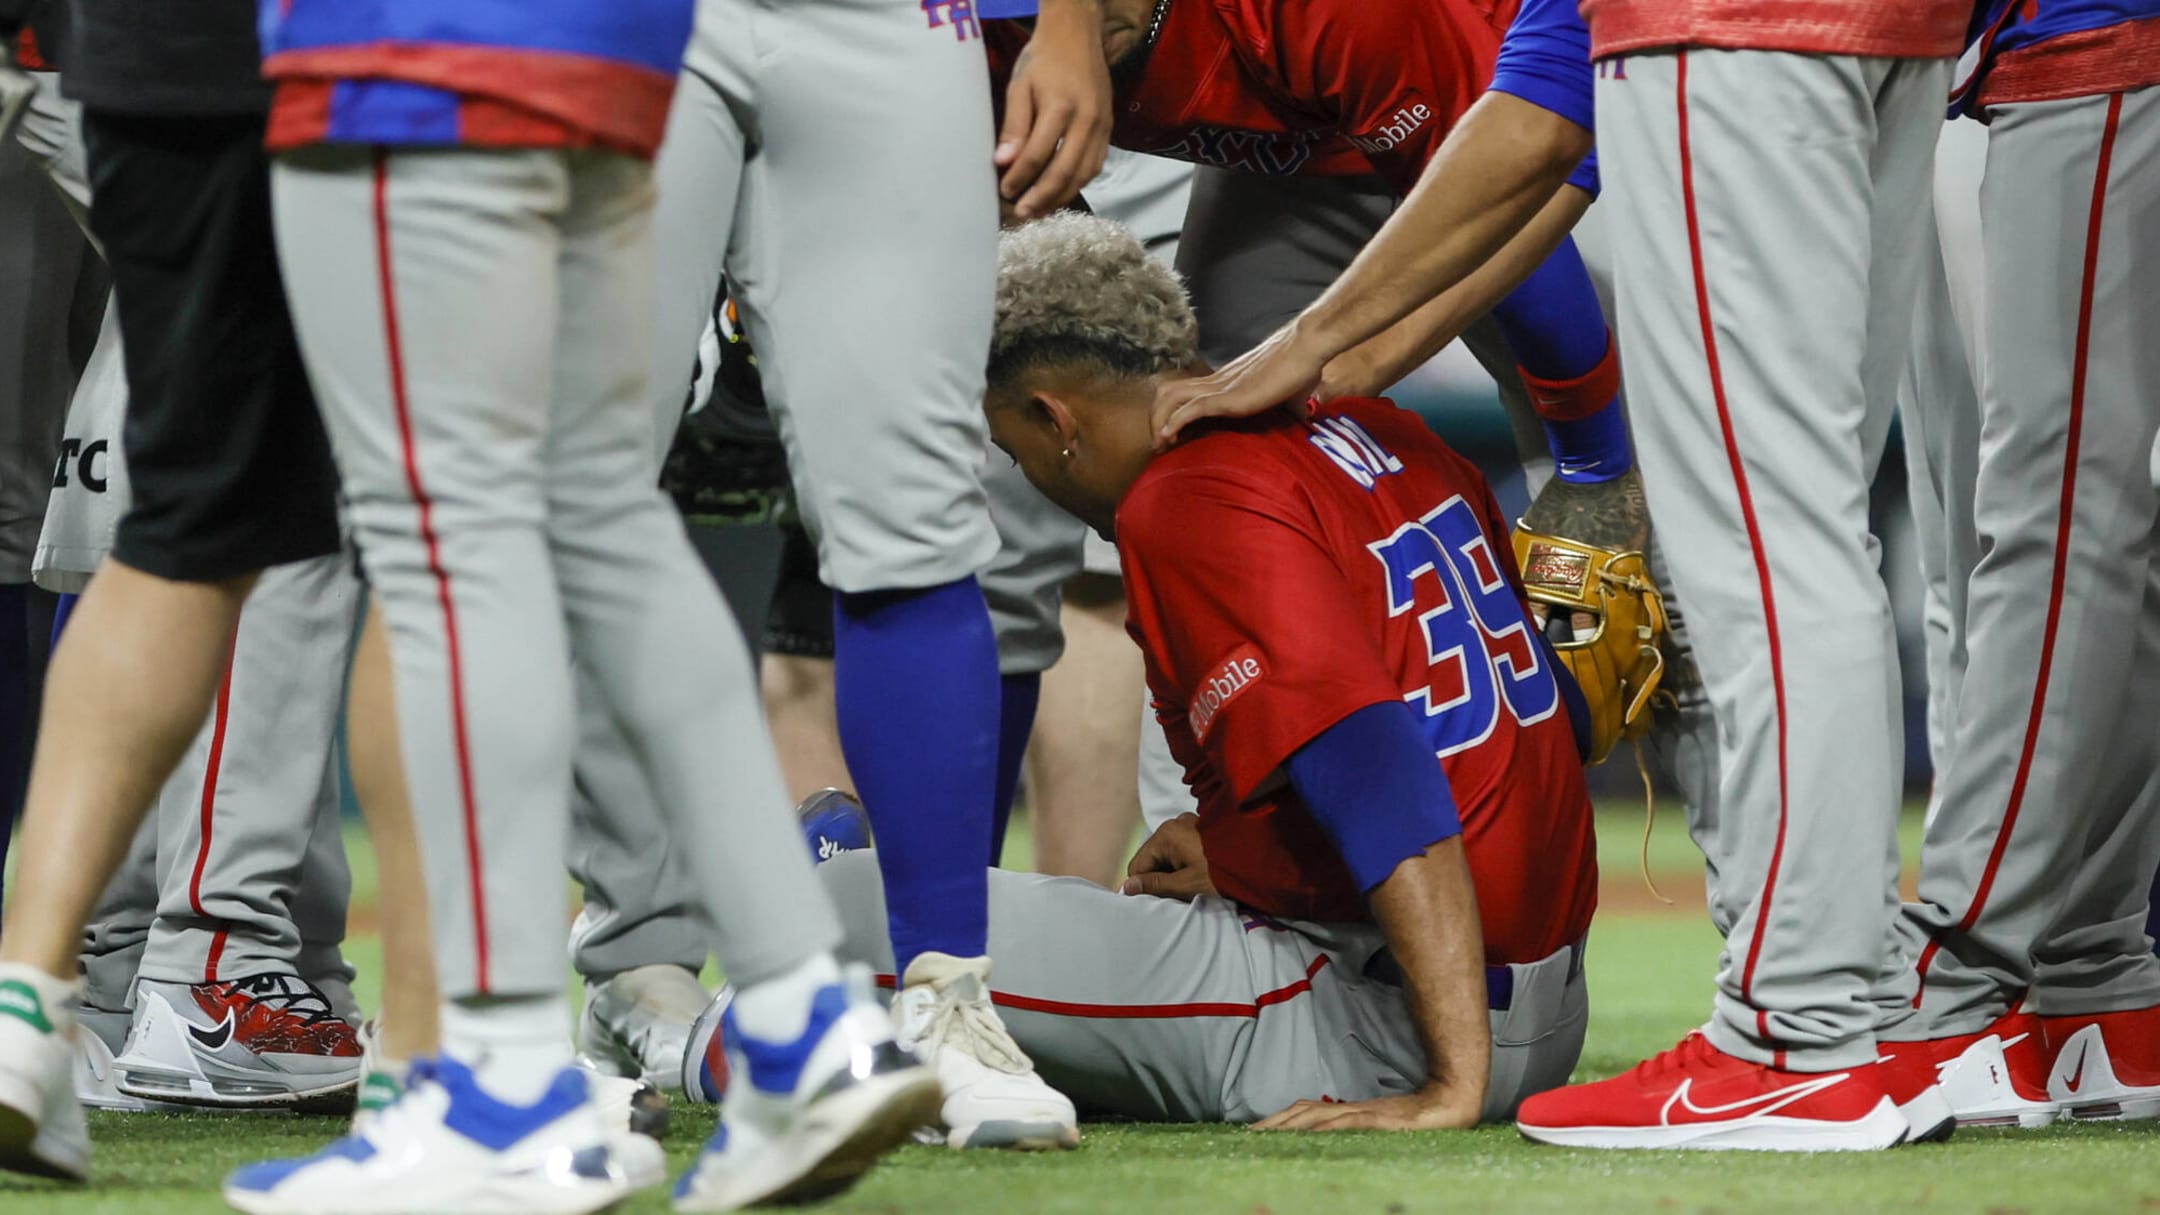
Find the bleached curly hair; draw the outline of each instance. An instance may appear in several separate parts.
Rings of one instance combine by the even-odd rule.
[[[1134,236],[1113,221],[1081,213],[1060,213],[1007,231],[1001,235],[994,327],[989,360],[988,384],[995,391],[1034,367],[1087,362],[1119,376],[1147,376],[1187,366],[1197,358],[1197,327],[1186,293],[1176,273],[1151,256]]]

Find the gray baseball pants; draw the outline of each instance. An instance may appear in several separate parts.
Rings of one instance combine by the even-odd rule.
[[[1276,923],[1214,896],[1190,902],[1114,893],[1084,880],[994,870],[990,875],[991,988],[1006,1024],[1047,1081],[1091,1112],[1154,1121],[1255,1122],[1303,1099],[1357,1101],[1415,1091],[1427,1076],[1424,1050],[1401,989],[1366,974],[1386,944],[1377,926]],[[1507,1119],[1525,1097],[1566,1083],[1579,1057],[1588,1020],[1588,995],[1578,946],[1535,963],[1508,966],[1487,982],[1494,1002],[1492,1069],[1484,1118]],[[875,855],[848,852],[818,868],[847,928],[842,956],[874,967],[889,986],[893,964]]]
[[[1869,994],[1894,910],[1902,743],[1895,641],[1868,516],[1868,488],[1884,444],[1905,359],[1946,63],[1690,49],[1629,56],[1600,65],[1597,101],[1623,365],[1646,488],[1674,587],[1688,610],[1698,665],[1720,729],[1719,886],[1742,902],[1727,932],[1710,1035],[1721,1051],[1804,1071],[1852,1066],[1875,1059]]]
[[[276,164],[272,189],[294,318],[341,468],[351,524],[390,628],[406,772],[426,861],[442,988],[447,998],[559,992],[575,700],[573,670],[587,676],[639,761],[716,925],[716,953],[738,983],[753,984],[836,942],[839,926],[813,884],[759,711],[745,645],[654,477],[652,418],[647,398],[653,290],[652,173],[644,161],[596,152],[430,150],[389,152],[327,146],[288,154]]]
[[[680,419],[699,344],[725,270],[759,361],[764,389],[787,451],[798,503],[819,546],[823,581],[842,592],[942,585],[981,570],[998,547],[979,478],[987,440],[980,401],[995,272],[995,193],[987,72],[980,41],[929,26],[922,6],[903,0],[803,0],[780,6],[745,0],[703,0],[654,176],[660,194],[652,232],[658,256],[645,480],[652,484]],[[586,711],[579,725],[580,825],[572,867],[587,887],[587,905],[573,932],[573,954],[582,972],[596,976],[657,960],[695,966],[706,946],[650,795],[639,791],[612,724]],[[736,736],[714,735],[709,745],[725,750]]]
[[[1906,1040],[1976,1032],[2033,989],[2035,1010],[2051,1015],[2120,1011],[2160,1004],[2160,966],[2144,933],[2147,894],[2160,851],[2160,817],[2153,799],[2155,681],[2155,535],[2160,509],[2149,462],[2160,427],[2160,309],[2149,300],[2151,276],[2160,272],[2160,230],[2152,212],[2160,191],[2160,88],[2125,94],[1995,107],[1979,200],[1982,243],[1981,455],[1972,510],[1980,548],[1967,595],[1968,662],[1922,858],[1919,899],[1900,917],[1896,960],[1878,997],[1886,1012],[1885,1036]]]

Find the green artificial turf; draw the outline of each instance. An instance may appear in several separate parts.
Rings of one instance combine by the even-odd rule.
[[[1964,1132],[1949,1143],[1860,1156],[1776,1157],[1751,1154],[1598,1153],[1533,1147],[1504,1126],[1457,1134],[1304,1136],[1226,1128],[1091,1124],[1079,1152],[1032,1157],[906,1148],[828,1210],[936,1215],[1106,1211],[1118,1215],[1367,1215],[1471,1211],[1691,1213],[1913,1211],[2011,1215],[2062,1212],[2160,1213],[2160,1123],[2054,1127],[2040,1132]],[[1699,885],[1681,892],[1691,862],[1675,815],[1662,816],[1652,858],[1668,894],[1690,896],[1674,910],[1644,910],[1629,817],[1608,815],[1603,849],[1611,914],[1602,917],[1590,943],[1594,1019],[1579,1079],[1610,1074],[1669,1044],[1707,1014],[1718,941],[1699,915]],[[215,1186],[235,1164],[313,1150],[337,1130],[331,1122],[275,1116],[97,1116],[95,1183],[82,1190],[0,1179],[0,1215],[182,1215],[223,1210]],[[668,1146],[678,1168],[711,1128],[711,1111],[678,1106]],[[381,960],[371,941],[354,942],[364,998],[372,999]],[[651,1193],[625,1205],[628,1212],[664,1212],[664,1196]]]

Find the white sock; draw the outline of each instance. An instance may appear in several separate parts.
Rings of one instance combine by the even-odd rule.
[[[572,1063],[571,1019],[566,998],[561,996],[483,999],[445,1002],[440,1016],[443,1053],[472,1068],[483,1091],[512,1105],[531,1105],[544,1094],[561,1069]]]
[[[0,984],[19,984],[28,989],[31,996],[26,999],[19,988],[11,993],[0,989],[0,1000],[27,1020],[40,1013],[63,1036],[71,1031],[83,992],[81,981],[61,980],[32,965],[0,962]]]
[[[807,1026],[813,1001],[820,990],[841,980],[841,971],[831,953],[819,952],[780,976],[737,991],[732,1006],[737,1026],[747,1035],[764,1042],[785,1043],[799,1039]]]

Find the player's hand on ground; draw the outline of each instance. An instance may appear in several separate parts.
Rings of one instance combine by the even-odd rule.
[[[1019,55],[1007,91],[1005,117],[994,156],[1000,176],[999,195],[1021,219],[1037,219],[1065,205],[1100,171],[1106,155],[1112,122],[1111,86],[1102,43],[1102,14],[1099,0],[1043,0],[1030,44]]]
[[[1280,405],[1307,413],[1332,353],[1323,351],[1291,321],[1252,350],[1209,375],[1170,382],[1159,388],[1152,417],[1158,451],[1168,448],[1185,427],[1206,418],[1251,416]]]
[[[1393,1131],[1463,1129],[1477,1125],[1481,1115],[1480,1103],[1444,1086],[1431,1086],[1416,1093],[1350,1103],[1303,1100],[1253,1125],[1253,1129],[1266,1131],[1283,1130],[1327,1131],[1356,1130],[1384,1130]]]
[[[1138,849],[1127,868],[1127,877],[1120,892],[1127,895],[1151,895],[1188,901],[1201,895],[1215,895],[1198,829],[1199,820],[1196,814],[1186,813],[1158,828]]]

